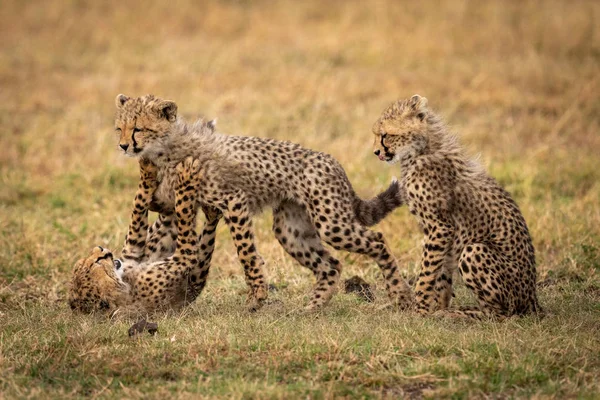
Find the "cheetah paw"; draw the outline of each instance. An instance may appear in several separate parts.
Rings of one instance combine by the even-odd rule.
[[[265,300],[254,299],[252,299],[248,301],[247,308],[250,313],[252,313],[256,312],[262,308],[265,302],[263,301]]]
[[[311,302],[311,303],[306,306],[301,310],[300,314],[303,315],[314,314],[319,312],[323,310],[324,306],[323,304],[315,304]]]
[[[192,157],[188,157],[177,165],[176,169],[179,179],[179,187],[186,187],[190,185],[195,185],[199,184],[201,178],[199,173],[201,165],[199,160],[195,159]]]

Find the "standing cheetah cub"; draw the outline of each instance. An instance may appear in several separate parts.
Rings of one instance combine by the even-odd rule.
[[[387,108],[373,126],[375,155],[381,160],[393,164],[399,162],[402,170],[400,183],[410,212],[415,215],[424,234],[424,242],[421,268],[415,294],[418,313],[425,314],[447,309],[452,296],[452,273],[458,267],[466,286],[475,293],[479,306],[450,311],[451,315],[474,317],[522,315],[540,310],[536,295],[536,272],[534,248],[526,223],[518,207],[509,194],[475,162],[467,157],[454,136],[450,134],[438,116],[428,109],[426,98],[415,95],[410,99],[397,101]]]
[[[297,144],[261,138],[222,135],[214,131],[214,123],[200,121],[194,124],[188,124],[177,117],[177,106],[174,102],[157,98],[151,95],[135,98],[119,95],[116,99],[117,109],[115,127],[119,136],[119,145],[127,155],[145,157],[157,165],[160,184],[154,196],[155,202],[163,213],[173,208],[174,166],[186,157],[192,156],[200,161],[204,184],[197,190],[198,201],[203,207],[219,209],[228,225],[250,290],[248,299],[250,311],[258,309],[267,297],[267,287],[263,272],[264,261],[255,247],[252,216],[266,207],[273,207],[273,232],[285,250],[301,264],[313,272],[317,281],[308,309],[316,309],[327,303],[333,295],[340,277],[341,265],[322,245],[322,240],[336,249],[365,254],[374,259],[383,272],[389,297],[401,306],[408,306],[412,301],[411,290],[401,276],[396,261],[380,233],[373,232],[365,227],[375,224],[400,204],[399,185],[394,181],[387,190],[370,201],[362,200],[357,196],[340,164],[330,155],[303,148]]]
[[[199,162],[188,158],[176,167],[176,214],[175,223],[176,233],[171,229],[173,214],[164,215],[148,230],[148,211],[154,191],[157,186],[156,167],[144,160],[140,160],[141,179],[135,199],[130,225],[121,259],[114,259],[112,252],[99,246],[94,248],[89,255],[76,263],[69,291],[69,303],[72,310],[82,312],[105,311],[119,311],[125,314],[144,313],[166,308],[177,309],[194,301],[203,289],[205,280],[199,278],[208,274],[216,227],[215,223],[206,223],[202,236],[198,242],[195,231],[196,221],[196,195],[201,179]],[[218,221],[217,215],[212,221]]]

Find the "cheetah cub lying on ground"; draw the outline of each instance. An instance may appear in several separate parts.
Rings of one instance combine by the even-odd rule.
[[[220,210],[229,227],[249,288],[249,310],[257,310],[267,297],[267,287],[263,272],[263,260],[255,248],[252,216],[267,206],[273,207],[273,230],[277,239],[287,252],[316,275],[317,281],[308,309],[316,309],[327,303],[333,295],[340,277],[341,265],[322,245],[321,240],[335,248],[368,255],[377,262],[383,272],[389,297],[401,306],[412,304],[412,292],[400,274],[396,261],[381,235],[366,228],[376,223],[401,203],[398,196],[399,186],[395,181],[386,191],[370,201],[364,201],[356,195],[344,171],[337,161],[329,155],[303,148],[297,144],[253,137],[226,136],[214,132],[214,123],[199,121],[191,125],[177,118],[177,107],[174,102],[157,98],[151,95],[135,98],[119,95],[116,99],[117,109],[115,127],[119,135],[119,145],[127,155],[147,158],[159,167],[158,178],[160,182],[154,197],[154,202],[163,214],[174,207],[173,189],[174,168],[184,157],[192,156],[200,161],[203,185],[197,189],[197,198],[204,208]]]
[[[173,214],[162,215],[148,231],[148,208],[157,185],[156,167],[145,160],[140,160],[141,177],[133,208],[130,225],[122,255],[122,260],[114,259],[110,250],[96,246],[87,258],[79,260],[75,265],[69,293],[69,305],[75,311],[89,312],[105,310],[111,312],[117,310],[123,313],[144,313],[167,308],[177,309],[194,301],[202,290],[205,281],[199,277],[206,277],[214,243],[216,224],[206,223],[199,242],[195,233],[196,197],[201,178],[199,162],[188,158],[176,166],[176,207],[175,228],[172,222]]]
[[[451,315],[472,317],[520,315],[540,311],[536,295],[536,272],[534,248],[526,223],[518,207],[509,194],[475,162],[466,157],[454,136],[449,133],[439,117],[429,110],[425,98],[416,95],[409,99],[398,101],[389,106],[373,126],[375,155],[390,164],[401,163],[401,187],[411,213],[415,215],[424,234],[424,242],[421,268],[415,294],[418,313],[425,314],[448,309],[452,294],[452,273],[457,267],[467,287],[475,293],[479,306],[448,311]]]

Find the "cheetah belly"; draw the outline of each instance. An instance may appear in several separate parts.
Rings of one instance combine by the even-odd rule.
[[[163,176],[155,192],[153,197],[153,201],[159,205],[162,210],[167,211],[174,211],[175,205],[175,193],[174,189],[176,185],[176,171],[172,168],[167,169],[169,170],[163,172]],[[160,180],[160,174],[159,177]]]
[[[250,215],[256,214],[268,207],[277,207],[285,199],[296,198],[296,193],[290,189],[292,179],[289,173],[285,175],[272,172],[259,167],[254,170],[238,165],[235,171],[230,168],[225,168],[221,165],[217,167],[211,164],[207,164],[201,169],[203,183],[200,187],[198,194],[198,202],[203,205],[223,209],[226,205],[225,201],[228,197],[242,191],[245,195]],[[163,212],[173,211],[175,206],[175,194],[174,189],[176,185],[177,173],[174,166],[169,165],[160,169],[158,178],[160,183],[152,199]]]

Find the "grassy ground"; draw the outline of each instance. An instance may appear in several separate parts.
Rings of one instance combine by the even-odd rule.
[[[563,1],[341,2],[270,2],[222,1],[201,5],[185,0],[158,3],[6,0],[0,8],[0,398],[98,398],[233,397],[237,398],[342,397],[485,397],[592,398],[600,396],[600,156],[600,4],[592,1]],[[516,198],[528,222],[537,248],[540,302],[550,315],[543,319],[525,318],[499,323],[431,320],[380,308],[384,301],[377,267],[363,257],[338,253],[344,264],[344,279],[356,274],[378,284],[376,304],[363,303],[352,295],[339,294],[320,315],[303,315],[297,311],[306,304],[313,278],[283,253],[270,232],[270,213],[257,217],[258,248],[267,260],[270,280],[279,289],[271,294],[272,303],[256,314],[245,313],[243,276],[226,229],[221,226],[208,288],[192,307],[176,315],[158,315],[159,332],[155,337],[127,338],[128,322],[72,314],[64,301],[73,262],[96,244],[118,249],[124,238],[137,177],[137,164],[117,152],[112,119],[116,93],[132,95],[151,93],[177,101],[182,115],[218,117],[221,132],[287,139],[333,154],[345,167],[358,192],[366,198],[381,190],[398,169],[381,164],[371,153],[371,124],[392,100],[420,93],[447,118],[472,153],[480,153],[487,168]],[[405,209],[400,209],[379,225],[409,277],[416,274],[420,237],[417,226]],[[473,300],[461,284],[455,301],[460,305]]]

